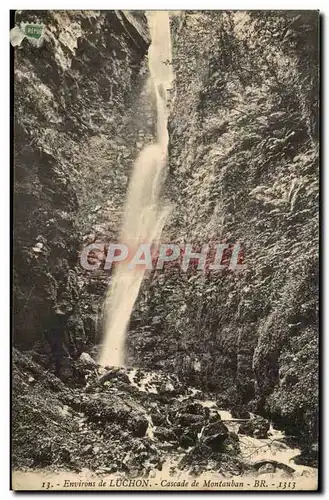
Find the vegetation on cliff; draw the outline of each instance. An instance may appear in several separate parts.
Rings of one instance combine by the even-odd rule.
[[[311,12],[199,12],[188,11],[172,19],[173,41],[173,65],[176,77],[173,108],[170,124],[170,177],[167,190],[173,201],[174,209],[163,239],[205,243],[210,241],[239,242],[243,244],[247,269],[239,274],[230,273],[193,276],[178,271],[164,276],[155,275],[145,289],[135,316],[141,323],[144,332],[140,355],[140,363],[150,348],[155,355],[147,358],[168,369],[173,366],[190,381],[211,390],[226,391],[232,401],[236,399],[275,416],[278,422],[303,435],[306,440],[315,439],[317,426],[317,375],[318,204],[318,12]],[[132,348],[136,354],[136,336],[132,333]]]

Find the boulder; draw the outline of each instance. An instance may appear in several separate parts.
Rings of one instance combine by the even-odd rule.
[[[219,396],[217,401],[216,402],[217,407],[222,410],[230,410],[232,407],[232,398],[222,395],[224,396]]]
[[[179,442],[183,449],[184,448],[190,448],[190,447],[195,445],[197,441],[198,434],[197,430],[189,429],[185,429],[187,430],[184,430],[180,437]]]
[[[186,413],[179,415],[178,416],[176,420],[177,424],[181,425],[182,426],[189,426],[193,424],[198,424],[202,425],[204,423],[204,419],[202,415],[198,415]]]
[[[87,367],[93,368],[97,368],[98,366],[97,362],[88,354],[88,353],[84,352],[80,355],[79,360],[80,362]]]
[[[198,439],[198,435],[203,427],[203,421],[191,423],[187,425],[184,424],[180,425],[178,424],[174,426],[174,432],[180,444],[183,448],[187,448],[191,446],[195,445]]]
[[[229,432],[229,434],[225,441],[225,453],[235,456],[239,454],[241,450],[240,449],[240,444],[238,435],[233,432]]]
[[[174,432],[170,429],[163,427],[157,427],[154,431],[154,437],[155,437],[161,441],[174,441],[177,439]]]
[[[216,409],[212,408],[210,408],[209,413],[208,419],[208,423],[212,423],[221,420],[221,416]]]
[[[294,463],[298,465],[302,465],[306,466],[315,467],[315,469],[318,465],[318,457],[319,453],[318,448],[318,444],[316,443],[312,443],[314,444],[309,447],[301,450],[301,454],[293,458]]]
[[[105,382],[115,379],[116,380],[118,380],[127,384],[130,384],[130,380],[128,376],[124,371],[119,368],[115,368],[109,370],[99,378],[99,382],[102,384]]]
[[[202,438],[202,442],[208,446],[213,451],[218,452],[223,451],[223,444],[229,434],[227,427],[220,421],[209,424],[206,426],[203,432]]]
[[[144,437],[146,433],[149,424],[146,418],[141,417],[143,416],[139,416],[135,415],[137,416],[132,420],[131,425],[131,429],[134,436],[139,437]]]
[[[275,473],[281,471],[285,473],[290,475],[296,473],[295,469],[291,467],[284,463],[279,462],[275,460],[270,460],[264,459],[266,460],[261,460],[254,463],[252,466],[254,470],[257,470],[258,474],[262,474]]]
[[[208,412],[204,411],[206,410],[210,411],[208,409],[203,407],[200,403],[192,402],[193,403],[189,403],[184,406],[184,412],[191,414],[198,415],[203,415]]]
[[[183,470],[183,469],[189,469],[193,465],[200,465],[201,463],[208,462],[209,458],[210,448],[203,443],[199,443],[191,450],[185,454],[179,464],[179,468]]]
[[[236,406],[231,410],[231,414],[233,418],[242,419],[250,419],[250,414],[245,407],[241,406]]]
[[[151,416],[152,421],[155,426],[161,426],[166,423],[166,419],[165,415],[158,413],[153,413],[149,416]]]
[[[270,427],[269,421],[262,417],[255,417],[246,422],[242,423],[239,428],[238,433],[250,436],[259,438],[260,439],[264,439],[268,437],[268,431]]]

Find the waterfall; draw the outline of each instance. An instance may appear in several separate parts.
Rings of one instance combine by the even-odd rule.
[[[165,170],[167,158],[168,138],[167,122],[168,116],[166,98],[166,92],[172,83],[170,26],[168,12],[162,11],[154,11],[147,13],[151,37],[151,44],[149,48],[148,57],[150,76],[150,84],[154,87],[157,111],[157,135],[155,143],[144,147],[135,162],[128,189],[124,212],[124,220],[120,238],[120,242],[126,245],[133,254],[141,243],[158,243],[164,224],[169,212],[169,206],[160,206],[159,199],[165,178]],[[125,338],[131,314],[139,292],[146,270],[144,266],[137,266],[133,269],[128,269],[128,262],[124,261],[117,264],[114,271],[105,301],[105,325],[104,340],[99,359],[100,365],[121,366],[125,364]]]

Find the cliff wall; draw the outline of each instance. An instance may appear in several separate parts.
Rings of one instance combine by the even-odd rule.
[[[229,272],[192,275],[180,271],[154,276],[140,301],[140,307],[146,311],[140,322],[145,334],[138,348],[134,336],[132,344],[142,360],[153,349],[148,361],[164,369],[175,369],[191,382],[228,395],[229,401],[249,404],[250,408],[270,415],[292,432],[314,438],[316,431],[318,336],[317,301],[318,279],[318,68],[318,12],[213,12],[188,11],[172,18],[173,50],[173,66],[176,77],[170,126],[170,175],[168,188],[174,208],[165,230],[164,240],[204,243],[215,241],[242,244],[246,270],[240,273]]]
[[[30,348],[50,338],[52,343],[59,315],[68,320],[64,342],[69,352],[73,353],[95,334],[95,319],[97,315],[90,294],[87,305],[82,301],[86,288],[86,278],[78,265],[78,254],[84,238],[100,221],[114,231],[117,227],[116,219],[109,220],[109,212],[99,214],[108,200],[120,198],[126,187],[129,162],[137,140],[127,116],[146,78],[144,59],[150,42],[145,14],[139,12],[105,11],[16,11],[16,24],[38,22],[46,26],[42,46],[33,45],[26,37],[15,50],[14,187],[14,341],[19,347]],[[102,295],[106,285],[106,276],[99,286],[98,296]]]

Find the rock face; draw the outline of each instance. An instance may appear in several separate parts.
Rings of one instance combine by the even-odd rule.
[[[169,270],[163,275],[156,275],[140,299],[146,311],[141,321],[139,346],[133,331],[131,337],[136,357],[166,370],[175,367],[189,383],[227,394],[231,405],[252,403],[250,407],[269,413],[284,425],[290,424],[308,439],[316,436],[317,369],[318,218],[318,13],[242,12],[187,12],[172,19],[173,51],[173,66],[176,77],[170,127],[170,175],[167,188],[174,207],[162,241],[241,243],[240,263],[245,262],[247,269],[239,273],[232,272],[197,274]],[[158,318],[156,325],[151,321],[155,313]]]
[[[209,422],[209,410],[194,400],[187,402],[183,399],[188,396],[183,391],[180,395],[181,401],[174,396],[182,387],[172,376],[163,372],[151,374],[174,387],[171,395],[165,402],[160,394],[144,386],[142,377],[137,385],[129,369],[121,369],[116,374],[125,373],[127,379],[125,383],[118,377],[111,377],[106,381],[99,377],[104,368],[95,369],[95,364],[84,356],[79,361],[71,361],[75,370],[74,385],[69,386],[38,364],[27,354],[14,349],[13,356],[13,462],[14,468],[37,467],[53,467],[64,470],[74,470],[87,467],[94,471],[118,472],[130,476],[142,475],[147,477],[150,471],[160,470],[165,460],[173,467],[190,468],[201,452],[203,465],[199,464],[199,472],[206,469],[216,471],[220,465],[225,470],[235,473],[241,469],[242,460],[237,435],[229,432],[221,421]],[[83,384],[77,384],[76,369],[81,370]]]
[[[15,183],[14,204],[14,322],[15,344],[25,348],[47,339],[60,358],[67,352],[73,355],[89,341],[95,341],[97,308],[90,299],[90,290],[86,289],[85,278],[78,267],[78,253],[82,245],[82,236],[93,227],[99,201],[104,204],[108,200],[108,190],[115,190],[104,177],[113,179],[115,175],[111,170],[117,156],[123,154],[113,140],[113,135],[120,142],[135,90],[138,94],[143,81],[143,60],[150,42],[145,14],[116,11],[17,11],[16,22],[42,22],[45,26],[45,38],[41,47],[34,46],[26,39],[15,50],[15,133],[14,178]],[[129,168],[129,157],[116,172],[117,191],[123,192],[128,178],[124,177]],[[98,296],[102,296],[107,278],[100,279]],[[111,162],[102,152],[108,149],[112,152]],[[86,307],[83,301],[84,293],[89,295]],[[99,183],[107,194],[107,198],[99,190]],[[107,171],[103,166],[107,160]]]

